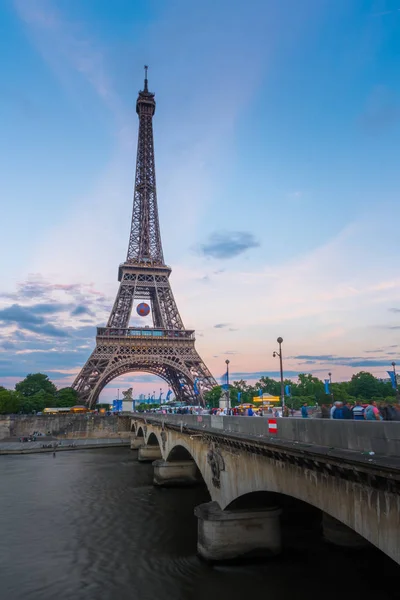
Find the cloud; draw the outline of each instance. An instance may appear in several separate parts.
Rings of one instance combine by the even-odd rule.
[[[55,337],[68,337],[68,333],[62,329],[58,328],[51,324],[45,321],[44,317],[38,315],[34,312],[27,308],[15,304],[10,307],[0,310],[0,322],[3,326],[11,324],[14,324],[21,328],[40,335]]]
[[[229,326],[229,323],[217,323],[219,324],[215,324],[214,327],[215,328],[219,329],[226,328]]]
[[[400,313],[400,308],[392,307],[394,308],[389,308],[389,311],[395,313]]]
[[[379,367],[388,365],[388,360],[383,358],[373,359],[362,357],[345,357],[333,355],[298,355],[290,357],[291,359],[300,360],[305,360],[305,364],[316,364],[320,362],[327,363],[334,365],[347,366],[357,368]]]
[[[13,305],[7,308],[0,310],[0,321],[7,323],[7,322],[11,322],[23,325],[26,324],[40,324],[44,323],[44,318],[37,315],[32,311],[28,308],[23,307],[17,304],[13,304]]]
[[[244,253],[251,248],[259,247],[260,245],[252,233],[246,232],[223,232],[225,233],[214,232],[209,237],[207,242],[200,245],[198,250],[200,254],[217,259],[227,259],[232,258]]]
[[[242,372],[232,372],[230,375],[232,380],[238,380],[242,379],[247,380],[258,380],[262,377],[280,378],[280,371],[244,371]],[[285,370],[283,375],[287,378],[297,377],[300,371]]]
[[[71,313],[71,316],[78,316],[85,315],[94,316],[94,314],[92,310],[90,310],[87,306],[81,305],[77,305]]]

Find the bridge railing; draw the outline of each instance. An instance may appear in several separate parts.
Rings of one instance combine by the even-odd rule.
[[[242,437],[272,439],[286,441],[291,444],[308,444],[333,449],[351,450],[363,453],[371,452],[383,455],[400,457],[400,422],[380,421],[382,422],[345,420],[257,417],[239,417],[204,415],[182,415],[178,414],[156,415],[145,413],[137,413],[133,415],[149,422],[168,423],[209,431],[238,434]]]

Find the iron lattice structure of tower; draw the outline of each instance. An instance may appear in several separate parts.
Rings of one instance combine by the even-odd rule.
[[[195,349],[195,331],[185,329],[176,304],[169,281],[171,270],[164,261],[158,216],[152,120],[155,112],[154,93],[148,92],[147,67],[145,67],[144,90],[139,92],[136,107],[139,119],[138,143],[132,221],[126,260],[119,267],[118,279],[120,286],[106,327],[97,327],[96,347],[72,385],[78,392],[82,401],[90,407],[94,406],[102,389],[113,379],[130,372],[143,371],[158,375],[167,382],[174,392],[177,399],[191,403],[201,401],[203,392],[218,385]],[[134,302],[139,300],[149,302],[154,327],[129,327]]]

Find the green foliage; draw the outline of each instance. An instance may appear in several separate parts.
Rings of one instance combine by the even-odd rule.
[[[376,398],[380,400],[387,396],[395,396],[395,392],[390,383],[381,382],[370,373],[362,371],[352,376],[348,386],[348,390],[350,394],[357,398],[369,399]]]
[[[204,397],[204,398],[206,405],[212,408],[217,408],[219,405],[219,401],[221,397],[222,393],[222,387],[219,385],[214,387],[209,391],[205,392]]]
[[[57,407],[71,407],[79,403],[79,397],[77,391],[69,387],[59,389],[61,390],[57,390],[55,402]]]
[[[139,403],[141,404],[137,405],[136,410],[141,411],[149,410],[152,409],[159,408],[160,404],[158,403],[148,403],[150,404],[144,403]]]
[[[0,414],[17,414],[20,410],[20,397],[18,393],[14,391],[5,389],[4,387],[1,387],[0,392]]]
[[[26,397],[33,397],[39,392],[43,391],[50,394],[54,397],[57,391],[56,387],[50,380],[47,375],[40,373],[34,374],[28,374],[26,378],[16,384],[15,388],[17,392]]]
[[[336,400],[354,403],[357,398],[367,402],[370,398],[380,402],[396,402],[396,393],[390,383],[381,381],[368,372],[361,372],[352,376],[351,381],[334,383],[331,386],[331,394],[326,395],[323,382],[310,374],[303,373],[298,375],[298,382],[294,383],[290,380],[285,380],[284,385],[291,385],[292,396],[286,396],[285,401],[289,408],[299,409],[305,401],[309,406],[329,404]],[[268,377],[262,377],[253,386],[242,380],[233,382],[230,388],[231,406],[236,406],[238,392],[241,392],[241,403],[252,402],[254,397],[259,395],[259,391],[280,397],[280,382]],[[221,386],[216,386],[204,395],[206,404],[212,407],[218,407],[222,391]]]

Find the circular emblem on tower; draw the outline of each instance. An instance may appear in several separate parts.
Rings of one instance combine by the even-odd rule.
[[[144,303],[140,303],[137,307],[137,313],[138,315],[143,317],[147,316],[150,312],[150,308],[148,304]]]

